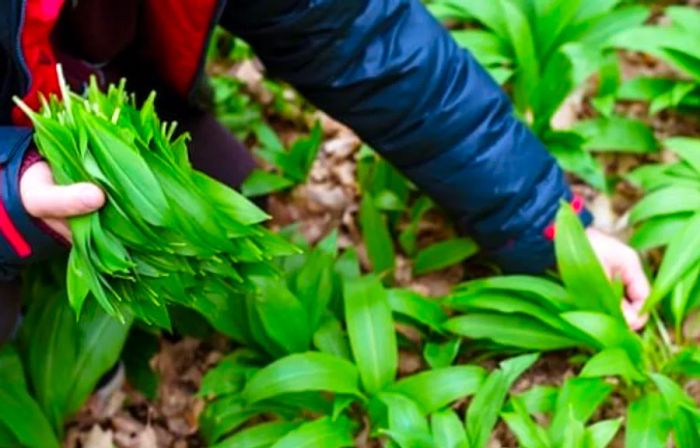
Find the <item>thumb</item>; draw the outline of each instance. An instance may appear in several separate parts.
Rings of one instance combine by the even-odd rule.
[[[64,186],[59,186],[55,184],[50,168],[46,162],[37,162],[27,169],[20,180],[20,192],[23,206],[30,215],[41,219],[64,218],[90,213],[102,207],[105,201],[105,195],[96,185],[88,183],[80,183]]]
[[[649,316],[642,312],[645,302],[651,291],[650,283],[645,274],[638,255],[633,250],[623,251],[621,266],[619,269],[619,275],[625,286],[627,300],[623,304],[623,311],[629,324],[633,330],[640,330],[646,323]]]
[[[628,249],[622,252],[618,273],[625,286],[626,293],[628,298],[631,302],[636,302],[643,303],[651,293],[651,287],[649,281],[644,272],[639,256],[632,249]]]

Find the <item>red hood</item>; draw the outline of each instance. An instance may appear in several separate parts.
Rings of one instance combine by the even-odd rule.
[[[143,25],[147,32],[142,33],[144,41],[139,43],[146,49],[160,78],[183,96],[188,95],[199,73],[206,51],[207,40],[216,18],[219,0],[147,0],[144,9]],[[50,37],[60,15],[65,0],[25,0],[24,21],[20,28],[20,40],[22,53],[30,76],[29,87],[23,98],[26,103],[36,110],[40,107],[39,95],[59,94],[57,75],[55,68],[57,61],[51,43]],[[20,125],[30,125],[28,118],[16,107],[12,114],[13,123]]]

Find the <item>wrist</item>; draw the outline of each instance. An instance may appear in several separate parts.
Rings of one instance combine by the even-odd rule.
[[[579,217],[582,223],[585,228],[591,228],[593,218],[591,214],[585,206],[585,202],[582,196],[574,194],[570,201],[571,206],[574,211]],[[546,239],[553,241],[556,235],[556,225],[553,221],[545,228],[543,233]]]

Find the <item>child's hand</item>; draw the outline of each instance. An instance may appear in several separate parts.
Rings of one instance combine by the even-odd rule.
[[[623,303],[623,313],[630,327],[635,330],[641,329],[646,323],[649,315],[642,315],[641,310],[650,292],[650,284],[643,270],[639,256],[634,250],[622,242],[593,228],[589,228],[586,232],[593,249],[600,261],[607,274],[611,278],[618,278],[624,283],[626,299]]]
[[[90,213],[102,207],[105,201],[104,193],[95,184],[81,183],[64,186],[59,186],[55,184],[50,168],[46,162],[40,161],[27,168],[20,180],[20,192],[23,206],[29,215],[43,220],[49,227],[67,240],[71,241],[70,229],[65,219],[69,217]]]

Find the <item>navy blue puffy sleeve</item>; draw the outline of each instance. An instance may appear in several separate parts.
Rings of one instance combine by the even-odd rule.
[[[555,215],[561,199],[571,200],[571,193],[561,170],[539,140],[514,116],[509,100],[472,55],[458,46],[441,24],[436,21],[418,0],[234,0],[226,7],[221,20],[222,25],[251,44],[271,75],[281,78],[295,86],[305,97],[332,116],[345,123],[453,216],[460,230],[476,239],[487,254],[509,272],[540,272],[554,265],[552,243],[544,234]],[[581,215],[586,224],[591,220],[585,209]]]

